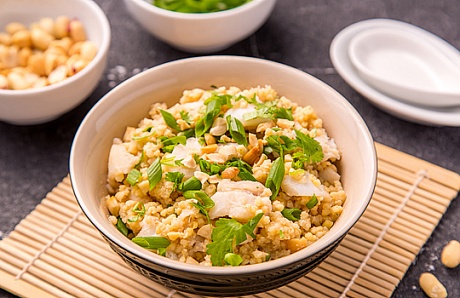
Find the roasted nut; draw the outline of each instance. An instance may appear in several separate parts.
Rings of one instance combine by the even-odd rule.
[[[70,47],[68,51],[68,55],[71,56],[75,55],[79,55],[81,51],[81,47],[83,42],[74,42]]]
[[[11,44],[20,47],[30,47],[31,45],[31,33],[27,30],[23,29],[25,30],[20,30],[11,35]]]
[[[36,48],[43,51],[47,49],[52,41],[54,40],[54,36],[48,33],[42,29],[40,28],[33,28],[30,33],[32,41],[32,45]]]
[[[429,273],[425,272],[427,273],[422,273],[419,279],[420,286],[425,293],[425,294],[431,298],[438,298],[447,297],[447,292],[445,288],[440,282],[433,274]]]
[[[8,87],[8,82],[7,77],[1,74],[0,75],[0,89],[7,89]]]
[[[28,63],[28,60],[32,53],[32,51],[30,48],[26,47],[19,49],[17,60],[18,65],[22,67],[26,67]]]
[[[31,55],[28,60],[28,65],[32,70],[34,72],[42,76],[43,76],[46,74],[45,69],[45,55],[42,53],[35,53]]]
[[[58,62],[58,58],[59,56],[55,54],[46,54],[45,57],[44,67],[45,69],[45,74],[48,75],[59,65]]]
[[[220,136],[226,133],[227,131],[227,123],[225,119],[219,117],[215,119],[210,130],[210,134],[214,136]]]
[[[78,20],[71,20],[69,25],[70,31],[70,37],[76,42],[81,41],[85,41],[86,39],[86,34],[82,23]]]
[[[83,41],[80,48],[80,54],[82,58],[83,59],[89,61],[93,60],[97,53],[97,49],[93,42],[89,41]]]
[[[207,133],[204,136],[205,141],[207,145],[211,145],[216,144],[216,140],[215,139],[211,134]]]
[[[10,89],[17,90],[24,90],[30,88],[30,86],[26,80],[24,78],[19,72],[10,72],[7,77],[8,81],[8,86],[9,84]]]
[[[209,145],[202,147],[201,146],[201,150],[202,154],[211,153],[215,152],[218,148],[217,144],[212,144],[214,145]]]
[[[457,240],[452,240],[445,246],[441,254],[441,260],[444,265],[449,268],[453,268],[457,267],[460,263],[460,242],[456,241]]]
[[[48,17],[46,18],[41,18],[39,21],[38,26],[43,30],[49,34],[53,36],[54,36],[54,21],[52,18],[48,18]]]
[[[54,23],[54,36],[59,39],[62,38],[69,36],[69,28],[70,20],[68,17],[64,16],[60,16],[58,17],[57,17]]]
[[[236,167],[228,167],[221,173],[221,177],[224,179],[232,179],[238,175],[239,173],[239,169]]]
[[[11,35],[12,35],[18,31],[22,30],[27,29],[26,26],[21,23],[17,22],[12,22],[8,24],[7,24],[5,28],[7,32]]]
[[[55,39],[51,41],[49,47],[50,47],[48,50],[52,48],[57,48],[62,50],[63,52],[63,54],[68,54],[67,53],[72,45],[73,45],[73,41],[68,37],[65,37],[61,39]]]
[[[8,46],[11,44],[11,36],[8,34],[4,32],[0,32],[0,44],[2,44]]]
[[[48,80],[50,84],[54,84],[62,81],[67,78],[68,69],[67,68],[65,65],[60,65],[49,74],[48,79]]]
[[[255,163],[260,156],[261,152],[258,146],[254,147],[246,153],[243,157],[243,161],[244,161],[249,164],[252,165]]]

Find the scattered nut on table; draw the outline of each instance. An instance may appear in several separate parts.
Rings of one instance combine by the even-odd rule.
[[[441,260],[444,265],[449,268],[453,268],[457,267],[460,263],[460,242],[456,241],[457,240],[452,240],[445,246],[441,254]]]
[[[433,274],[425,272],[426,273],[422,273],[419,279],[420,286],[427,296],[431,298],[442,298],[447,297],[447,291],[446,289],[441,283]]]
[[[55,19],[49,18],[43,18],[27,27],[23,24],[18,22],[11,22],[5,26],[5,32],[0,32],[0,89],[21,90],[42,87],[60,82],[76,74],[86,67],[96,55],[98,50],[95,44],[87,39],[85,30],[81,21],[64,16],[60,16]]]

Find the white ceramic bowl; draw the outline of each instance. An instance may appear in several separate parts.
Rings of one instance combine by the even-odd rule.
[[[239,7],[224,11],[219,12],[195,14],[174,12],[159,8],[153,5],[148,0],[124,0],[127,9],[138,23],[154,36],[160,40],[182,51],[194,53],[210,53],[225,49],[249,36],[258,29],[267,19],[275,6],[276,0],[254,0]]]
[[[331,253],[364,212],[372,195],[377,175],[376,154],[372,138],[364,121],[347,100],[326,84],[299,70],[282,64],[260,59],[229,56],[210,56],[175,61],[160,65],[134,76],[112,90],[95,105],[83,121],[77,132],[72,146],[70,160],[70,174],[74,193],[84,213],[119,255],[134,269],[155,281],[177,290],[206,295],[234,296],[266,291],[291,282],[309,272]],[[237,86],[242,89],[269,84],[280,94],[304,106],[311,105],[324,121],[324,126],[343,154],[339,167],[347,197],[343,212],[331,230],[311,246],[285,257],[260,264],[237,267],[208,267],[181,263],[152,253],[133,243],[119,232],[108,220],[108,212],[101,202],[106,193],[107,161],[113,138],[122,136],[126,126],[136,126],[148,113],[149,108],[153,102],[166,102],[170,107],[185,89],[200,88],[209,89],[211,85],[222,86]]]
[[[40,18],[47,17],[55,18],[62,15],[79,19],[83,24],[88,39],[92,41],[99,48],[96,56],[81,72],[58,83],[41,88],[22,90],[0,90],[0,120],[14,124],[26,125],[43,123],[52,120],[69,111],[85,100],[97,85],[105,67],[111,36],[110,26],[104,13],[95,2],[86,0],[42,0],[38,1],[30,0],[0,0],[0,31],[10,22],[20,22],[27,26],[33,22],[37,22]]]

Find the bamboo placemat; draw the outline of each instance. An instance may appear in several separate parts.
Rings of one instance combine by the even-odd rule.
[[[422,247],[433,231],[453,198],[457,196],[460,186],[460,175],[380,144],[376,144],[379,170],[377,184],[373,198],[364,215],[345,238],[335,252],[311,273],[288,285],[268,292],[246,297],[389,297]],[[0,287],[23,297],[195,297],[197,296],[173,291],[151,281],[128,268],[110,249],[107,244],[80,211],[71,189],[68,176],[52,190],[33,212],[20,222],[13,232],[0,242]]]

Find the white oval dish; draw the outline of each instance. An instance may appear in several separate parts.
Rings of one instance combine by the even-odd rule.
[[[404,22],[388,19],[371,19],[355,23],[345,28],[336,35],[333,40],[330,47],[330,56],[333,64],[338,73],[347,83],[370,101],[371,103],[390,114],[401,119],[421,124],[439,126],[460,126],[460,107],[442,108],[430,108],[412,105],[395,99],[376,90],[363,81],[351,63],[348,52],[349,43],[354,36],[359,33],[370,28],[398,28],[404,30],[413,34],[417,34],[422,36],[438,48],[442,49],[443,53],[448,56],[452,63],[460,67],[460,58],[457,54],[457,49],[445,43],[439,43],[440,39],[432,34]]]
[[[375,88],[384,93],[411,103],[435,107],[444,107],[460,105],[460,68],[454,66],[446,55],[420,35],[415,35],[399,28],[385,27],[383,28],[370,28],[355,35],[351,40],[349,46],[349,56],[352,63],[356,68],[362,79]]]

